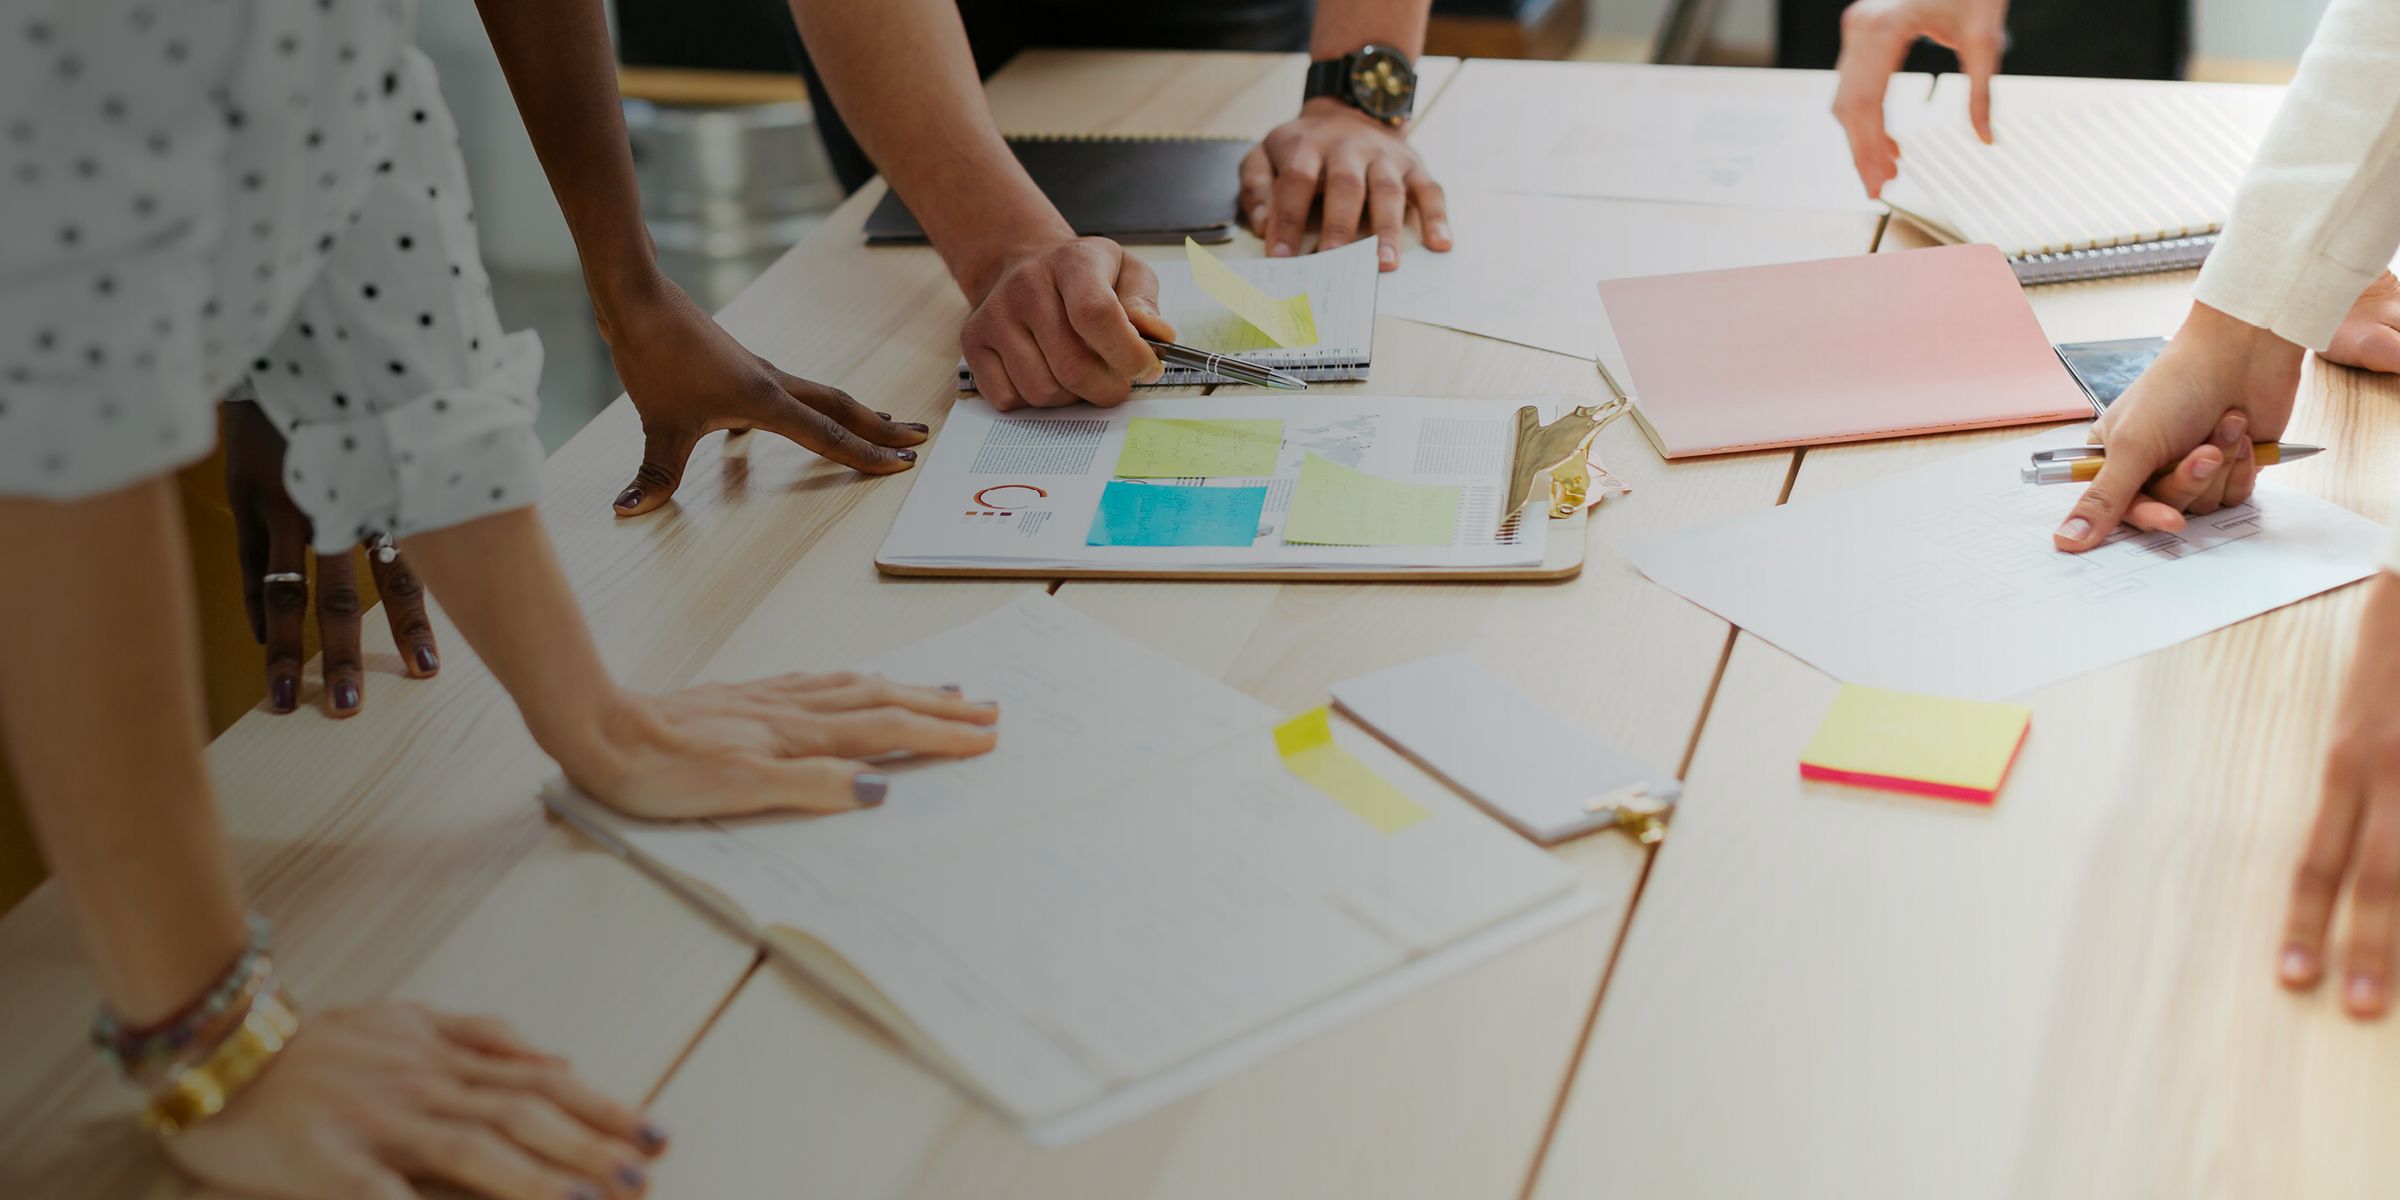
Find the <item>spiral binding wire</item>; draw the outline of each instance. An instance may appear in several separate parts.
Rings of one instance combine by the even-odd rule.
[[[2164,240],[2024,256],[2010,261],[2020,285],[2027,286],[2186,270],[2201,266],[2219,238],[2214,233]]]

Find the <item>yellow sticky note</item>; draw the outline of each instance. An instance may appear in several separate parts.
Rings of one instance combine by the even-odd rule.
[[[2030,709],[2022,705],[1981,702],[1845,685],[1801,758],[1802,777],[1988,804],[1993,802],[2029,730]]]
[[[1206,293],[1268,337],[1277,346],[1287,348],[1313,346],[1320,341],[1307,293],[1283,299],[1271,297],[1226,265],[1188,236],[1185,245],[1195,283]]]
[[[1273,475],[1285,425],[1281,419],[1177,419],[1136,417],[1128,422],[1126,442],[1116,465],[1116,475],[1123,478],[1258,477]]]
[[[1462,491],[1457,486],[1416,484],[1387,479],[1343,466],[1312,452],[1306,455],[1289,509],[1284,535],[1286,543],[1366,546],[1451,545]]]
[[[1321,706],[1301,714],[1276,727],[1274,735],[1278,751],[1289,770],[1382,833],[1393,833],[1429,818],[1430,813],[1335,742],[1326,708]]]

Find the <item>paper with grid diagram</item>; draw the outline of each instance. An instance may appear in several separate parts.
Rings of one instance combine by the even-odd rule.
[[[2163,648],[2368,576],[2376,570],[2386,535],[2376,523],[2317,497],[2277,484],[2271,467],[2250,503],[2192,519],[2182,533],[2144,533],[2122,526],[2094,551],[2075,556],[2055,550],[2051,537],[2082,489],[2024,484],[2017,475],[2035,450],[2083,444],[2088,426],[2078,426],[1987,447],[1865,485],[1630,544],[1627,555],[1648,577],[1843,681],[1902,691],[1998,701]]]

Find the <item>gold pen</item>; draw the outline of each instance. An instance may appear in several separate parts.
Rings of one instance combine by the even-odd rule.
[[[2037,454],[2033,465],[2022,469],[2021,478],[2024,483],[2049,484],[2092,481],[2099,474],[2106,460],[2105,447],[2089,446],[2060,451],[2047,451]],[[2256,465],[2267,466],[2298,461],[2323,452],[2324,446],[2270,442],[2252,444]]]

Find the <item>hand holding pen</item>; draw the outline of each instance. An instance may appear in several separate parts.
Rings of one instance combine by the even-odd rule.
[[[2180,531],[2188,514],[2204,514],[2248,500],[2261,464],[2256,443],[2277,444],[2292,415],[2304,352],[2300,346],[2202,304],[2194,304],[2180,332],[2094,426],[2094,441],[2106,447],[2098,469],[2053,537],[2059,549],[2080,553],[2099,545],[2121,522],[2146,531]]]

